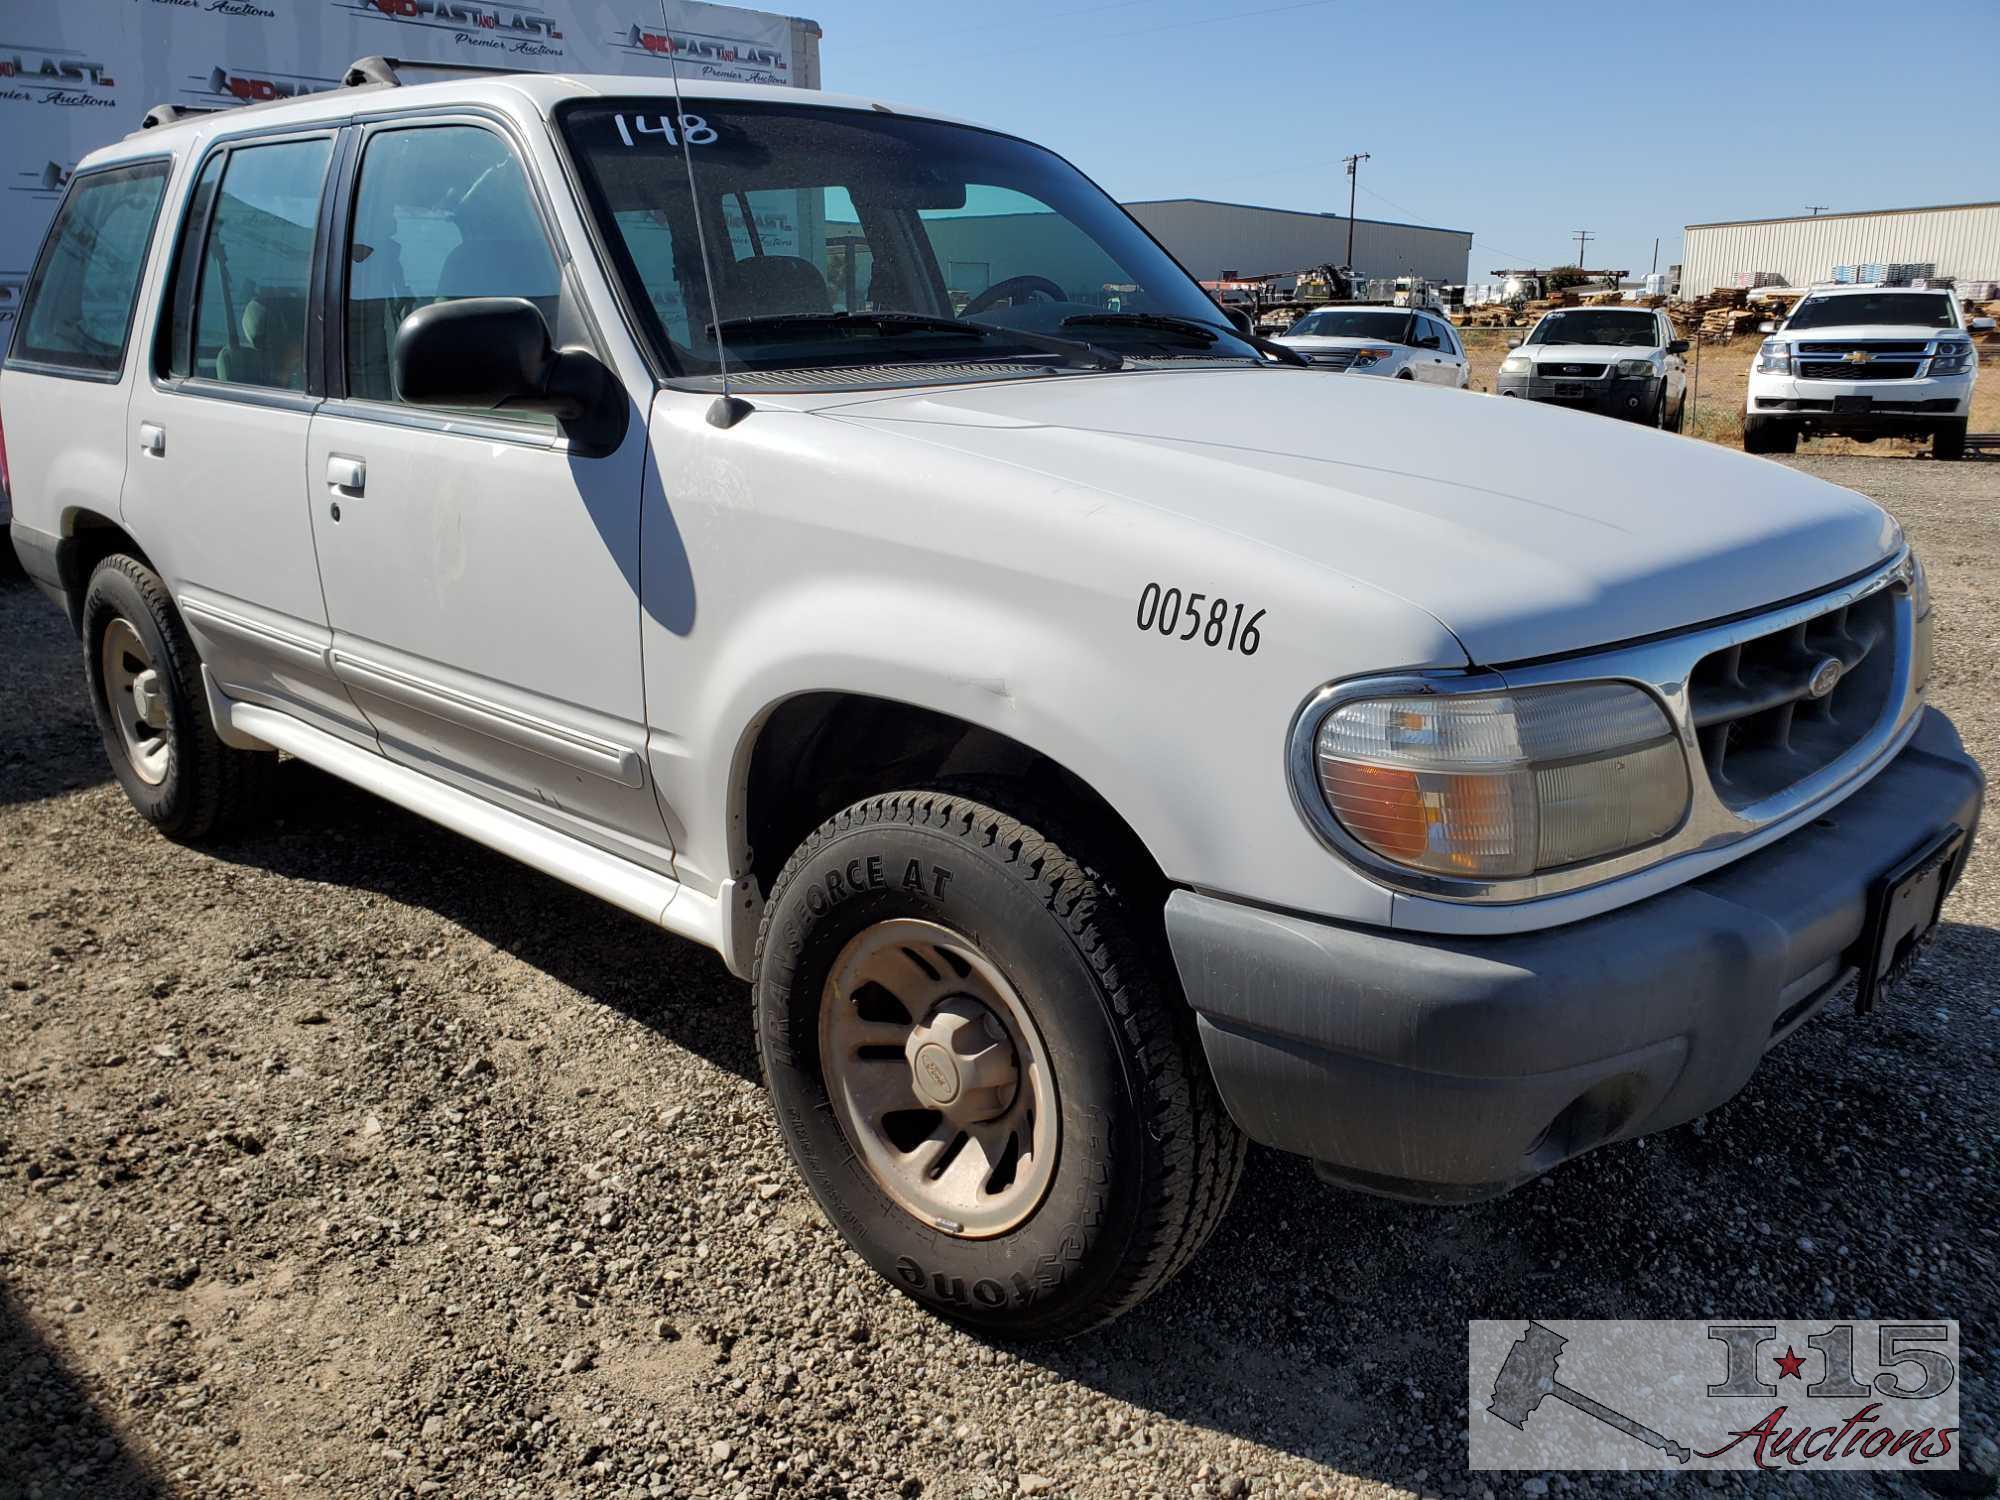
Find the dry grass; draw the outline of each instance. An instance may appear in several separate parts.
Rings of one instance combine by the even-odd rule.
[[[1762,337],[1758,335],[1724,343],[1699,346],[1688,353],[1689,399],[1686,431],[1690,436],[1731,447],[1740,447],[1749,371]],[[1526,330],[1462,329],[1460,333],[1471,365],[1471,389],[1490,392],[1510,338],[1523,336]],[[1980,340],[1984,377],[1976,387],[1970,425],[1972,432],[2000,432],[2000,346],[1988,335]],[[1930,442],[1886,438],[1867,445],[1844,439],[1816,439],[1804,445],[1801,452],[1886,457],[1927,455]]]

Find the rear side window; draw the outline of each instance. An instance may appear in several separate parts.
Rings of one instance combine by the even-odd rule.
[[[310,271],[323,179],[333,144],[330,137],[240,148],[231,152],[221,178],[197,279],[192,372],[224,383],[303,391]]]
[[[116,375],[122,366],[141,275],[169,168],[166,161],[153,161],[77,177],[53,225],[45,249],[26,292],[13,354],[14,359],[95,375]]]

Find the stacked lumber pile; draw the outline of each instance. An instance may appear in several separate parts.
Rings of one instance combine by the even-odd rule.
[[[1483,328],[1504,328],[1518,326],[1519,321],[1511,309],[1503,304],[1489,304],[1461,309],[1454,313],[1454,321],[1460,327]]]
[[[1748,288],[1716,288],[1709,295],[1675,305],[1670,312],[1678,331],[1684,336],[1707,342],[1725,341],[1743,331],[1753,331],[1766,315],[1763,311],[1746,306]]]

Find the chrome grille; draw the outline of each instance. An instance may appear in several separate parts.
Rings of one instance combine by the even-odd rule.
[[[1896,593],[1883,590],[1787,628],[1731,646],[1701,659],[1689,678],[1688,695],[1697,738],[1716,796],[1725,806],[1737,810],[1773,797],[1853,750],[1892,709],[1896,676]],[[1820,693],[1830,675],[1834,684]]]
[[[1817,359],[1801,357],[1798,363],[1798,378],[1827,380],[1858,381],[1916,378],[1921,368],[1921,360],[1914,358],[1889,359],[1877,356],[1866,363],[1856,364],[1840,359]]]

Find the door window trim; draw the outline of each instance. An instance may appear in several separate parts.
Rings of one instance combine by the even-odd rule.
[[[316,292],[326,251],[324,231],[328,199],[333,190],[345,123],[316,121],[306,125],[272,127],[220,137],[208,144],[194,161],[180,191],[171,259],[155,310],[148,362],[151,384],[156,392],[278,409],[312,411],[324,398],[324,386],[318,379],[320,361],[315,359]],[[199,278],[213,228],[216,207],[230,167],[226,158],[237,150],[325,138],[334,143],[322,178],[320,206],[314,222],[315,239],[309,269],[304,391],[294,391],[215,380],[192,373],[191,351],[199,300],[198,284],[189,308],[190,373],[178,377],[170,373],[173,309],[179,298],[180,277],[188,255],[193,254],[193,275]],[[197,242],[186,244],[197,186],[211,161],[223,156],[216,192],[205,206]]]
[[[340,418],[567,451],[569,435],[544,423],[508,418],[504,413],[478,414],[448,411],[351,395],[347,383],[346,315],[353,227],[367,145],[379,134],[394,131],[456,126],[482,129],[499,138],[520,171],[557,270],[561,297],[579,307],[589,340],[601,357],[602,339],[571,269],[571,257],[533,164],[509,120],[500,115],[458,104],[425,111],[357,117],[351,128],[352,144],[337,162],[339,179],[328,225],[324,282],[313,317],[327,329],[323,347],[325,412]],[[332,274],[337,253],[339,274]]]
[[[125,379],[126,363],[132,350],[134,332],[168,199],[175,190],[174,170],[175,158],[171,151],[114,160],[73,172],[23,286],[22,309],[9,338],[2,368],[44,376],[116,385]],[[56,241],[55,228],[79,187],[97,175],[164,163],[167,169],[154,209],[125,321],[124,336],[116,365],[111,370],[91,370],[17,356],[13,348],[24,338],[27,321],[27,291],[37,288]]]

